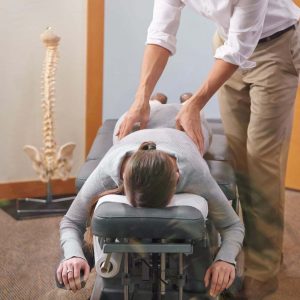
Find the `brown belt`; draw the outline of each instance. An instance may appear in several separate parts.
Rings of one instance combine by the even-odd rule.
[[[283,30],[279,31],[275,33],[270,36],[263,38],[259,40],[258,44],[270,41],[276,38],[293,29],[296,29],[296,25],[292,25],[287,28]]]

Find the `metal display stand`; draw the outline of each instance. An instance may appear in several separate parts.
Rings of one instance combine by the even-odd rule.
[[[66,205],[66,203],[74,200],[75,196],[64,197],[60,198],[54,198],[52,191],[52,184],[51,180],[46,183],[47,194],[45,199],[39,198],[24,198],[16,199],[16,212],[17,218],[32,217],[36,217],[52,215],[57,215],[66,213],[68,209],[69,205]]]

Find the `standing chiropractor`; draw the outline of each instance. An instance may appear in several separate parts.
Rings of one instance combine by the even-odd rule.
[[[259,300],[276,290],[278,285],[277,276],[280,266],[282,254],[284,198],[284,181],[294,105],[300,67],[300,36],[298,22],[300,15],[300,9],[290,0],[155,0],[153,18],[149,28],[139,84],[134,101],[118,132],[119,139],[130,133],[135,123],[140,122],[141,128],[146,128],[149,117],[149,102],[150,96],[167,63],[169,56],[176,52],[176,35],[180,21],[181,11],[185,5],[192,7],[197,12],[210,19],[217,25],[217,32],[214,38],[215,62],[206,79],[182,108],[177,117],[177,127],[189,135],[203,154],[203,141],[201,129],[199,125],[199,112],[217,91],[225,132],[232,150],[246,229],[245,248],[245,276],[242,289],[233,299],[244,299]],[[191,33],[200,38],[201,28],[191,28]]]

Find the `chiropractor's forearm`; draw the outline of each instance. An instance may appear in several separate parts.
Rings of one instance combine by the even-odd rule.
[[[142,101],[140,102],[148,101],[153,91],[155,86],[161,75],[167,63],[170,53],[168,50],[160,46],[151,44],[146,46],[142,65],[140,83],[136,95],[136,101]]]
[[[233,74],[237,70],[238,66],[224,61],[217,58],[207,78],[199,89],[196,91],[191,99],[191,101],[195,106],[201,110],[209,100],[216,92]]]

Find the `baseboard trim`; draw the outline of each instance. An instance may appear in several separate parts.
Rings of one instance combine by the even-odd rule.
[[[46,195],[46,184],[40,181],[23,181],[21,182],[0,183],[0,200],[3,199],[7,200],[12,199],[30,197],[42,197]],[[53,195],[70,195],[76,193],[75,184],[75,178],[70,178],[65,181],[58,179],[54,179],[52,182],[53,191]]]

